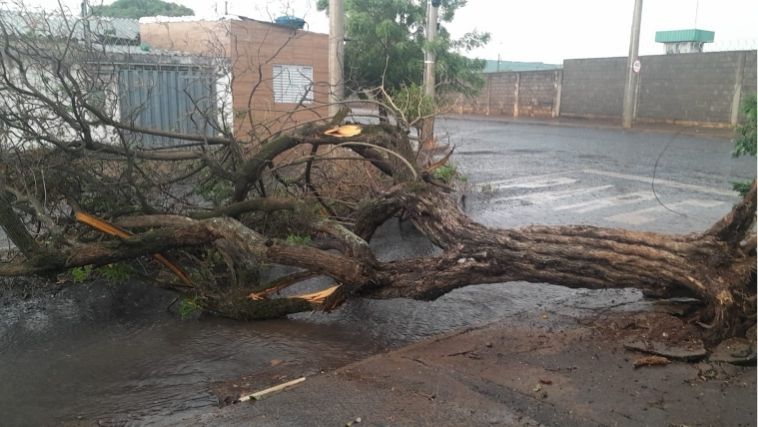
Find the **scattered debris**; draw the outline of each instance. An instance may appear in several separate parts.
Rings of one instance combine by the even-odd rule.
[[[742,338],[730,338],[721,342],[713,351],[708,360],[712,362],[725,362],[735,364],[751,364],[756,362],[756,350],[754,345],[748,339]]]
[[[340,285],[336,285],[320,291],[313,293],[298,295],[293,296],[288,298],[297,298],[304,299],[312,303],[317,304],[321,304],[340,287]]]
[[[76,220],[81,223],[89,226],[103,233],[123,239],[131,237],[133,233],[129,232],[95,216],[80,211],[75,213]],[[162,264],[178,277],[185,285],[192,286],[192,282],[188,275],[178,266],[170,261],[161,254],[152,254],[153,258]]]
[[[544,379],[540,378],[539,381],[540,384],[548,385],[552,385],[553,383],[553,381],[548,379]]]
[[[633,340],[624,344],[624,348],[631,350],[638,351],[677,360],[688,361],[695,361],[700,360],[707,356],[707,352],[700,340],[692,341],[686,343],[676,344],[667,343],[655,341],[645,341]]]
[[[241,396],[237,401],[241,402],[253,400],[260,400],[265,397],[269,395],[283,390],[287,388],[298,384],[306,380],[305,376],[297,379],[286,382],[263,390],[247,395]]]
[[[350,137],[358,135],[362,132],[361,126],[357,125],[343,125],[341,126],[336,126],[324,132],[325,136],[326,135],[337,137]]]
[[[352,426],[352,425],[361,423],[362,421],[361,417],[358,417],[353,420],[346,423],[345,426],[348,427]]]
[[[640,367],[649,366],[661,366],[669,364],[671,362],[666,357],[658,356],[644,356],[634,360],[633,364],[635,369]]]
[[[478,360],[482,358],[483,357],[474,350],[475,349],[471,349],[469,350],[468,350],[452,353],[445,355],[446,357],[461,356],[465,356],[468,358]]]

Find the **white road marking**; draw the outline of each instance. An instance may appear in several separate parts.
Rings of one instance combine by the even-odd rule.
[[[540,188],[559,185],[572,184],[578,180],[560,176],[570,172],[556,173],[537,175],[485,182],[477,184],[477,188],[481,190],[484,189],[494,190],[512,188]]]
[[[732,191],[697,185],[681,183],[663,179],[655,178],[655,184],[659,185],[711,194],[734,197],[738,194]],[[646,176],[626,174],[590,169],[585,169],[581,172],[588,174],[592,174],[604,176],[621,179],[631,180],[648,183],[652,183],[653,181],[652,177]]]
[[[591,187],[567,190],[559,191],[549,191],[532,193],[495,199],[494,202],[512,200],[525,200],[536,204],[540,203],[544,203],[565,198],[606,190],[613,187],[613,185],[605,185],[603,186]]]
[[[659,205],[654,207],[639,210],[615,215],[606,218],[606,220],[623,223],[631,225],[641,225],[655,220],[660,214],[671,213],[664,207]],[[667,205],[670,210],[678,211],[685,207],[705,208],[713,208],[725,204],[725,202],[710,200],[688,199],[683,201]]]
[[[559,211],[564,210],[570,210],[577,213],[587,213],[599,209],[622,206],[625,205],[634,204],[645,201],[654,200],[656,196],[647,190],[646,192],[638,192],[592,200],[557,207],[553,210]]]
[[[498,184],[498,189],[518,188],[527,189],[533,189],[564,185],[573,184],[577,182],[577,179],[562,177],[555,178],[544,178],[523,182],[499,185]]]

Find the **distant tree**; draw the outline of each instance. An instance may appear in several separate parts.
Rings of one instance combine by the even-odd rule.
[[[175,3],[158,0],[118,0],[108,5],[92,6],[92,14],[98,16],[138,19],[147,16],[183,16],[194,15],[194,10]]]
[[[345,69],[348,88],[354,90],[383,85],[388,92],[395,93],[403,88],[422,83],[425,40],[425,17],[426,1],[410,0],[345,0],[346,28]],[[470,32],[458,40],[453,40],[444,26],[440,24],[437,38],[433,47],[437,55],[437,70],[438,92],[465,92],[478,91],[483,83],[481,73],[485,62],[468,58],[458,52],[471,50],[488,43],[489,33]],[[465,0],[442,0],[439,15],[441,23],[452,22],[456,11],[466,4]],[[318,10],[328,10],[328,0],[318,0]]]
[[[757,146],[757,140],[756,123],[758,116],[757,98],[754,94],[744,99],[742,105],[742,120],[735,130],[735,139],[734,137],[735,148],[733,154],[735,157],[748,156],[756,156]],[[746,181],[732,183],[734,190],[740,192],[743,196],[750,190],[751,182]]]

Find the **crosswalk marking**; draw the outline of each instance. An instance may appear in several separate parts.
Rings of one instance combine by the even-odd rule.
[[[649,201],[655,199],[655,195],[648,191],[625,194],[587,201],[557,207],[553,210],[559,211],[566,210],[570,210],[577,213],[585,213],[600,209],[634,204],[645,201]]]
[[[605,218],[608,220],[633,225],[641,225],[656,220],[657,216],[668,213],[674,214],[669,210],[677,211],[687,207],[704,208],[713,208],[724,204],[725,202],[710,200],[688,199],[683,201],[667,205],[668,209],[663,206],[658,206],[615,215]]]
[[[494,200],[495,202],[513,200],[522,200],[534,203],[543,203],[576,196],[605,190],[613,188],[613,185],[604,185],[602,186],[590,187],[558,191],[553,191],[535,192],[527,194],[513,196],[502,198],[498,198]]]
[[[562,177],[557,177],[555,178],[544,178],[521,182],[498,185],[497,188],[500,189],[518,188],[525,189],[533,189],[550,187],[555,186],[573,184],[577,182],[577,179]]]
[[[479,189],[483,191],[502,191],[501,196],[488,200],[496,204],[511,201],[524,201],[536,205],[542,204],[556,206],[552,209],[557,212],[569,212],[580,215],[607,209],[606,215],[621,211],[621,213],[605,217],[605,220],[630,225],[642,225],[666,216],[676,215],[670,211],[686,212],[698,209],[709,209],[724,205],[725,201],[695,198],[667,204],[666,207],[659,205],[631,211],[622,211],[647,206],[656,199],[656,195],[649,189],[621,194],[616,186],[611,184],[586,187],[581,187],[584,181],[594,175],[608,178],[648,183],[652,183],[652,177],[619,173],[592,169],[585,169],[501,180],[478,184]],[[655,183],[660,186],[674,188],[686,191],[715,195],[732,198],[737,194],[723,189],[678,182],[656,178]]]
[[[538,188],[577,183],[576,179],[565,177],[565,172],[545,174],[499,180],[480,183],[476,186],[481,190],[485,188],[492,190],[515,188]]]
[[[725,196],[735,196],[738,194],[733,191],[714,188],[691,184],[681,183],[669,180],[656,178],[654,184],[675,188]],[[591,174],[604,176],[621,179],[631,180],[648,183],[652,183],[654,178],[647,176],[626,174],[590,169],[585,169],[581,171],[587,174]]]

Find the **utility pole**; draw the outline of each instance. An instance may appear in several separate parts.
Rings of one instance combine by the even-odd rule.
[[[339,103],[344,99],[344,79],[343,75],[344,71],[344,41],[345,37],[344,22],[344,9],[343,0],[329,0],[329,18],[330,22],[329,41],[329,60],[328,64],[329,72],[329,112],[330,116],[336,115],[340,109]]]
[[[633,120],[633,112],[636,101],[636,91],[639,69],[638,57],[642,8],[642,0],[635,0],[633,20],[631,34],[627,71],[627,76],[624,94],[622,121],[623,128],[631,128]]]
[[[435,84],[436,86],[435,76],[436,56],[431,46],[425,50],[424,71],[424,91],[425,95],[434,98],[435,94]],[[437,32],[437,17],[440,0],[429,0],[427,10],[426,33],[426,40],[428,44],[433,43],[436,38]]]
[[[89,5],[88,0],[82,0],[81,5],[81,16],[83,28],[83,36],[85,44],[87,48],[91,47],[91,35],[90,24],[89,20],[91,11]]]
[[[428,0],[427,8],[426,31],[426,39],[428,47],[424,50],[424,73],[423,77],[424,95],[434,101],[435,97],[436,75],[435,77],[436,65],[436,56],[434,50],[430,45],[435,41],[437,34],[437,22],[438,10],[441,0]],[[428,117],[421,120],[421,127],[419,135],[419,140],[423,148],[430,149],[434,146],[434,117]]]

